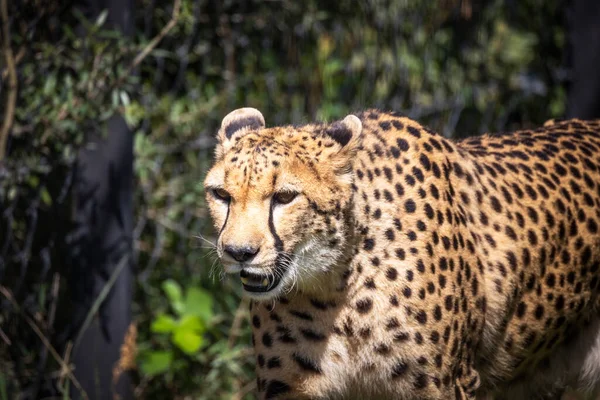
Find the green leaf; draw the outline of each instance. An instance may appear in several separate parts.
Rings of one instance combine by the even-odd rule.
[[[161,314],[156,317],[151,326],[151,331],[157,333],[169,333],[173,331],[177,326],[177,322],[173,318],[165,314]]]
[[[163,282],[162,288],[166,294],[170,301],[172,307],[177,313],[181,315],[184,310],[184,305],[182,299],[183,295],[182,294],[182,290],[179,284],[173,280],[169,279]]]
[[[104,9],[97,18],[95,22],[95,25],[99,27],[103,25],[105,22],[108,15],[108,10]]]
[[[186,315],[182,317],[177,326],[177,330],[188,330],[193,331],[197,333],[203,333],[204,329],[204,325],[200,318],[200,317],[192,315]]]
[[[123,91],[119,91],[119,95],[121,100],[122,105],[126,107],[130,104],[130,100],[129,96],[127,92],[122,90]]]
[[[48,188],[42,188],[40,195],[42,201],[46,206],[50,206],[52,203],[52,198],[47,189]]]
[[[182,292],[181,288],[179,284],[173,280],[167,278],[162,284],[162,288],[171,302],[177,302],[182,300]]]
[[[164,372],[168,370],[173,360],[173,353],[170,351],[151,351],[145,355],[142,359],[140,366],[142,373],[148,376],[153,376]]]
[[[201,317],[204,321],[208,321],[213,315],[213,298],[205,291],[198,287],[192,286],[187,289],[184,309],[186,314],[193,315]]]
[[[173,343],[184,352],[187,354],[192,354],[198,351],[202,345],[203,340],[201,335],[192,330],[179,328],[174,332],[172,339]]]

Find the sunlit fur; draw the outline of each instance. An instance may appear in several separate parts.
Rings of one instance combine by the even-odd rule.
[[[333,268],[343,255],[350,219],[341,210],[347,210],[351,195],[350,157],[354,154],[360,133],[358,125],[351,140],[343,146],[324,134],[315,145],[321,155],[314,159],[312,154],[302,149],[307,137],[316,138],[314,131],[300,129],[294,130],[275,128],[253,131],[243,127],[230,138],[226,138],[222,132],[218,136],[220,141],[216,154],[218,160],[205,179],[209,208],[217,229],[220,233],[216,244],[217,252],[223,261],[225,272],[236,273],[242,269],[242,265],[226,255],[223,250],[224,245],[235,246],[255,246],[261,249],[254,259],[243,266],[246,271],[267,276],[279,273],[282,280],[277,287],[266,293],[247,292],[248,296],[261,300],[268,300],[296,290],[312,292],[322,290],[329,271],[335,279],[340,273]],[[274,194],[281,191],[289,191],[299,193],[289,204],[274,205],[272,211],[272,221],[275,233],[282,241],[284,247],[279,252],[275,247],[275,238],[269,227],[269,216]],[[225,189],[230,195],[232,200],[226,202],[211,194],[213,188]],[[273,264],[279,255],[284,272],[279,272]]]
[[[216,160],[205,181],[208,202],[217,233],[216,250],[225,272],[232,274],[252,272],[267,277],[281,275],[281,284],[263,293],[249,292],[253,344],[256,355],[257,390],[259,399],[538,400],[557,399],[568,386],[595,399],[600,391],[600,121],[549,122],[544,128],[451,141],[398,114],[370,110],[334,123],[266,128],[262,114],[254,109],[239,109],[226,116],[217,135]],[[257,254],[246,262],[237,262],[223,250],[228,246],[250,249]],[[280,193],[298,193],[279,204]]]

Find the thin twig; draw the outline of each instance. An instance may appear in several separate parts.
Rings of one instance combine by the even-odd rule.
[[[241,400],[249,393],[255,391],[256,387],[256,381],[254,380],[248,383],[232,396],[231,400]]]
[[[25,46],[24,46],[19,49],[19,50],[14,58],[15,62],[15,67],[21,62],[25,55],[26,51]],[[1,76],[4,81],[8,75],[8,70],[7,68],[3,70],[2,71]]]
[[[2,339],[9,347],[12,343],[11,341],[5,333],[0,326],[0,339]]]
[[[2,26],[2,37],[3,35],[2,49],[5,56],[8,74],[8,83],[6,104],[2,127],[0,131],[0,163],[5,158],[6,146],[11,127],[13,123],[17,96],[17,78],[15,61],[10,42],[9,22],[7,0],[0,0],[0,22]]]
[[[61,368],[61,372],[68,377],[73,384],[80,393],[83,399],[87,400],[88,398],[87,394],[79,382],[72,373],[72,368],[60,356],[56,350],[45,336],[37,325],[29,316],[22,312],[18,304],[8,289],[2,285],[0,285],[0,293],[12,304],[16,311],[20,313],[31,328],[36,334],[49,351]]]
[[[154,37],[138,54],[126,69],[124,74],[112,86],[113,89],[120,86],[123,82],[131,73],[152,51],[177,23],[179,19],[181,7],[181,0],[174,0],[173,6],[173,10],[171,18],[168,22],[162,29],[159,34]]]
[[[241,325],[243,320],[246,316],[247,311],[249,306],[247,298],[243,298],[240,303],[237,309],[229,332],[228,347],[231,350],[235,344],[235,341],[240,332]]]
[[[84,334],[102,304],[108,295],[125,266],[129,264],[129,255],[125,253],[121,258],[119,262],[111,274],[108,281],[107,281],[90,308],[82,325],[79,330],[74,343],[74,349],[77,349]]]

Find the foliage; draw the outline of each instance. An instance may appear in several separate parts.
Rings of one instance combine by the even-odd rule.
[[[46,12],[63,21],[46,40],[39,33],[15,32],[15,45],[27,45],[29,50],[19,65],[20,79],[19,103],[5,178],[0,184],[0,204],[12,204],[21,211],[13,220],[18,243],[26,243],[31,222],[26,211],[32,198],[39,199],[35,207],[68,220],[68,186],[50,184],[50,174],[67,177],[78,148],[86,143],[80,132],[95,130],[114,112],[121,112],[135,132],[136,216],[135,234],[138,269],[134,314],[138,328],[139,367],[135,374],[138,397],[216,399],[251,398],[253,361],[246,308],[240,304],[239,285],[220,278],[214,255],[214,237],[203,198],[202,179],[212,160],[213,136],[222,117],[233,108],[247,105],[261,109],[269,125],[336,119],[361,108],[376,107],[401,111],[452,138],[493,130],[504,130],[541,123],[564,112],[565,95],[561,80],[564,39],[562,4],[557,0],[512,2],[510,8],[501,0],[489,0],[465,13],[466,0],[427,2],[413,0],[325,1],[183,0],[178,24],[144,61],[134,76],[125,75],[130,61],[169,20],[172,4],[169,0],[137,0],[136,38],[131,41],[101,29],[101,19],[87,24],[87,37],[72,34],[75,25],[85,23],[66,6],[51,8]],[[46,272],[30,268],[37,276],[32,304],[40,304],[29,311],[46,321],[50,304]],[[43,244],[28,251],[34,260],[42,260]],[[21,356],[35,366],[35,354],[26,353]],[[39,244],[51,240],[42,234]],[[0,347],[0,363],[6,358]],[[0,395],[4,375],[0,374]]]

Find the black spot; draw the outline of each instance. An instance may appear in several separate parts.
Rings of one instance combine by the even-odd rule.
[[[265,395],[265,399],[273,399],[280,395],[288,392],[291,390],[290,386],[283,382],[277,380],[273,380],[268,383]]]
[[[394,335],[394,341],[397,342],[404,342],[409,340],[409,334],[405,332],[399,332]]]
[[[406,151],[409,149],[409,145],[407,141],[405,139],[399,138],[397,140],[397,144],[401,151]]]
[[[414,385],[416,389],[422,389],[426,388],[429,382],[429,379],[427,375],[423,374],[418,374],[420,375],[417,375],[415,380]]]
[[[397,276],[398,274],[396,269],[392,267],[390,267],[386,272],[386,276],[388,279],[393,281],[397,279]]]
[[[430,204],[428,203],[426,203],[424,207],[424,208],[426,215],[429,219],[433,219],[434,217],[434,211]]]
[[[322,310],[326,310],[328,307],[328,305],[326,303],[316,299],[311,299],[310,302],[315,308]]]
[[[323,333],[316,332],[310,329],[304,328],[300,328],[300,332],[304,338],[310,341],[316,341],[314,342],[322,341],[326,339],[326,337]]]
[[[429,159],[426,154],[422,153],[420,156],[420,162],[424,169],[428,171],[431,169],[431,163]]]
[[[313,319],[311,315],[307,313],[295,310],[290,310],[289,313],[294,316],[301,319],[308,321],[312,321]]]
[[[408,365],[404,362],[403,361],[399,361],[392,367],[392,371],[391,376],[394,379],[398,378],[402,376],[406,373],[408,369]]]
[[[391,330],[399,327],[400,325],[398,321],[395,317],[391,317],[386,324],[386,330]]]
[[[490,198],[492,207],[493,208],[495,212],[499,213],[502,211],[502,207],[499,201],[496,197],[493,196]]]
[[[596,221],[590,218],[589,218],[586,225],[589,232],[594,234],[598,232],[598,226]]]
[[[380,123],[379,121],[379,126],[385,131],[389,130],[391,126],[389,121],[381,121]]]
[[[300,355],[296,353],[295,352],[292,356],[292,357],[298,366],[304,370],[307,371],[313,372],[319,374],[322,372],[321,369],[317,363],[310,359],[306,357]]]
[[[447,311],[451,311],[453,307],[453,299],[452,295],[449,295],[445,297],[445,308]]]
[[[395,234],[393,230],[394,229],[388,229],[385,231],[385,235],[386,237],[389,241],[393,241],[395,238]]]
[[[371,277],[370,277],[365,280],[364,285],[366,287],[369,289],[376,289],[376,287],[374,279]]]
[[[421,137],[421,133],[420,130],[412,126],[408,126],[407,129],[408,133],[412,135],[417,138],[419,138]]]
[[[382,355],[388,354],[390,351],[390,347],[384,344],[380,344],[375,347],[375,352]]]
[[[537,305],[537,306],[534,312],[534,315],[537,320],[541,320],[544,314],[544,307],[541,305]]]
[[[405,209],[407,213],[414,213],[416,209],[416,205],[414,201],[411,199],[410,199],[405,202]]]
[[[356,307],[358,312],[362,314],[368,313],[372,308],[373,303],[371,299],[369,298],[363,298],[365,299],[358,300],[356,303]]]
[[[434,312],[433,314],[436,321],[440,321],[442,317],[442,311],[440,306],[438,305],[437,305],[434,310]]]
[[[549,273],[546,278],[546,283],[548,287],[554,287],[556,282],[556,278],[554,274],[553,273]]]
[[[271,347],[273,342],[272,339],[271,335],[267,332],[265,332],[262,337],[262,342],[265,347]]]
[[[276,368],[280,368],[281,366],[280,358],[278,357],[273,357],[269,359],[267,363],[267,368],[270,369]]]
[[[406,253],[404,249],[399,248],[395,250],[396,257],[401,260],[404,260],[406,256]]]

